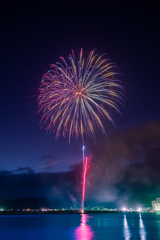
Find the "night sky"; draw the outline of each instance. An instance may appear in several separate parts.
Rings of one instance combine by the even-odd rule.
[[[42,4],[38,3],[4,4],[1,9],[1,29],[0,46],[1,50],[0,79],[1,84],[0,105],[0,185],[1,199],[11,199],[25,197],[37,197],[56,198],[65,204],[78,203],[80,194],[80,188],[82,148],[81,139],[76,143],[74,137],[68,145],[68,138],[59,137],[55,142],[55,134],[47,134],[44,128],[40,129],[39,125],[41,114],[37,114],[38,110],[37,98],[42,75],[50,69],[50,64],[58,62],[60,55],[67,59],[73,48],[77,59],[81,48],[83,48],[86,57],[93,48],[99,54],[107,53],[108,58],[118,65],[118,70],[121,74],[120,79],[125,87],[124,100],[124,106],[120,107],[122,115],[118,114],[112,109],[110,113],[114,121],[116,128],[109,121],[105,120],[105,128],[108,136],[107,140],[100,132],[96,131],[97,139],[97,145],[86,136],[85,143],[88,153],[92,158],[89,169],[87,187],[87,199],[99,202],[108,202],[134,194],[149,194],[156,195],[160,194],[160,113],[159,109],[160,99],[159,95],[160,79],[159,75],[160,55],[160,28],[159,9],[158,5],[129,3],[122,4],[121,1],[102,5],[95,3],[82,5],[80,2],[73,5]]]

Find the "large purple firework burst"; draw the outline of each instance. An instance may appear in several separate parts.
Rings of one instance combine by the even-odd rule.
[[[81,49],[78,63],[76,64],[73,50],[71,55],[69,55],[69,65],[62,56],[61,58],[62,63],[59,62],[50,66],[53,68],[43,75],[40,88],[40,93],[38,98],[39,112],[43,112],[40,123],[41,126],[46,124],[46,130],[50,132],[56,131],[56,139],[60,135],[61,131],[65,137],[68,132],[70,143],[71,136],[76,135],[76,140],[80,134],[83,140],[84,133],[96,141],[95,130],[97,126],[105,135],[106,133],[102,122],[102,118],[106,118],[113,123],[113,121],[106,107],[111,107],[120,113],[118,103],[122,103],[122,96],[123,88],[118,80],[116,80],[117,72],[115,71],[116,65],[103,57],[104,55],[99,56],[94,54],[95,50],[89,53],[87,60],[82,58],[82,54],[83,50]]]

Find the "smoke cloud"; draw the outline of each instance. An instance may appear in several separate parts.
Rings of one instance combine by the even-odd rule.
[[[115,203],[119,205],[128,199],[137,196],[156,196],[160,194],[160,122],[150,122],[148,124],[116,133],[107,139],[102,139],[100,143],[95,146],[90,146],[90,152],[92,152],[92,158],[90,161],[87,175],[86,190],[86,200],[87,204]],[[80,206],[81,201],[82,171],[82,163],[72,166],[72,168],[67,172],[54,173],[48,172],[35,173],[30,167],[20,168],[12,172],[6,171],[0,171],[0,185],[1,199],[12,199],[26,197],[41,197],[45,198],[55,207]]]

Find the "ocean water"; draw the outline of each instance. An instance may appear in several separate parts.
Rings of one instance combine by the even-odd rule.
[[[113,239],[118,240],[135,240],[139,239],[146,240],[153,240],[160,239],[160,215],[152,214],[124,213],[107,213],[103,214],[62,214],[30,215],[0,215],[0,240],[73,240],[71,239],[80,240],[90,240],[94,239],[107,240]]]

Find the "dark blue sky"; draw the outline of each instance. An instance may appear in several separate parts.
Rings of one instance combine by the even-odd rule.
[[[119,115],[112,110],[111,113],[116,126],[116,130],[110,122],[106,121],[106,129],[109,139],[115,132],[120,131],[155,120],[160,121],[160,116],[159,105],[160,101],[159,92],[159,72],[160,36],[159,32],[160,22],[157,6],[152,5],[128,4],[117,3],[115,2],[110,5],[93,5],[89,6],[69,5],[65,6],[51,5],[36,3],[7,4],[3,6],[1,18],[1,36],[0,40],[1,52],[0,79],[1,83],[0,140],[0,170],[6,170],[11,171],[20,168],[31,167],[35,172],[48,171],[58,172],[61,171],[67,171],[71,165],[81,162],[81,139],[76,143],[73,138],[70,145],[68,145],[68,139],[61,137],[55,142],[55,135],[46,134],[45,129],[39,129],[40,115],[37,115],[37,97],[39,93],[39,88],[42,75],[50,69],[50,64],[58,62],[59,56],[67,58],[73,48],[77,57],[82,46],[86,55],[96,47],[98,54],[107,53],[109,58],[118,65],[119,70],[122,74],[121,79],[125,88],[124,105],[121,109],[122,115]],[[86,145],[92,146],[90,139],[85,139]],[[97,141],[101,141],[102,135],[97,132]]]

